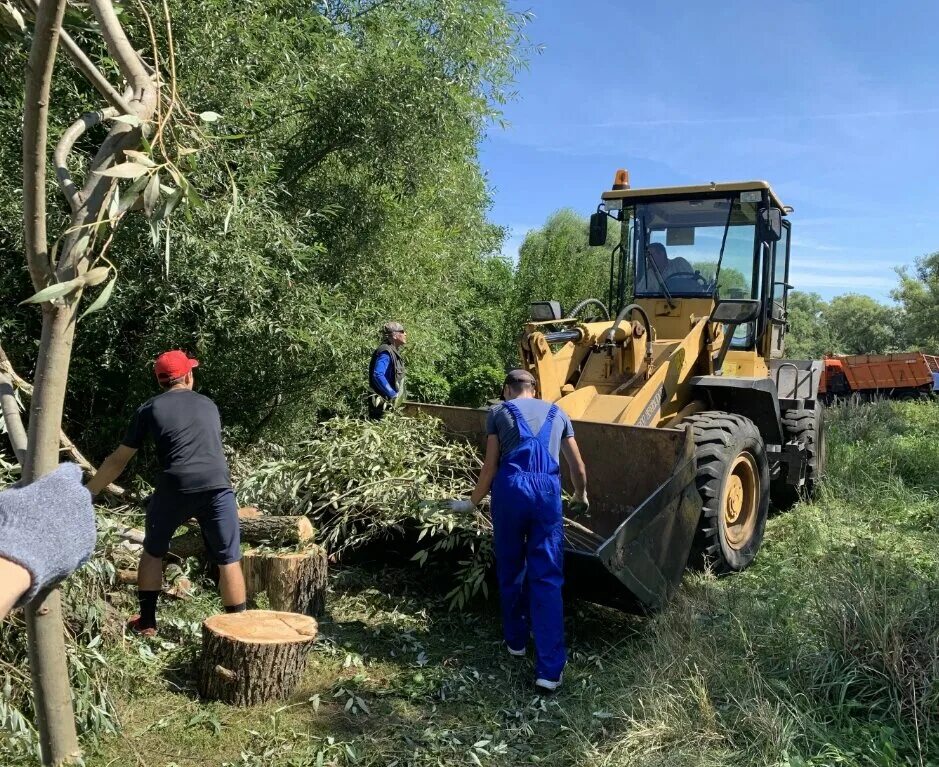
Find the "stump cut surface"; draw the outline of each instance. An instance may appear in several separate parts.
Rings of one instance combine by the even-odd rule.
[[[231,639],[235,641],[254,644],[276,644],[312,641],[317,637],[318,624],[312,617],[284,612],[261,610],[253,610],[239,613],[213,615],[205,621],[206,628],[219,636]]]

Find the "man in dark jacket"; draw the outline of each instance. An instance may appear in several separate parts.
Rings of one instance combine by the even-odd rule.
[[[222,445],[220,417],[216,405],[207,397],[193,391],[193,370],[199,363],[181,351],[168,351],[155,360],[154,371],[162,392],[138,408],[119,447],[107,458],[86,486],[94,496],[117,478],[147,438],[152,438],[161,470],[146,512],[145,536],[138,573],[138,596],[141,615],[132,618],[129,625],[135,632],[149,636],[156,635],[156,604],[162,589],[162,562],[175,532],[186,520],[195,517],[198,521],[210,555],[219,567],[221,597],[226,612],[243,612],[246,603],[245,584],[240,565],[240,531],[236,502]]]
[[[393,403],[400,401],[404,398],[405,369],[400,350],[407,342],[407,335],[403,325],[397,322],[387,322],[382,329],[382,342],[372,354],[369,369],[369,383],[371,391],[369,398],[369,418],[380,419]]]

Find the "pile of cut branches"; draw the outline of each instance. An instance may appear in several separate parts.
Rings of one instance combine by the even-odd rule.
[[[486,591],[484,576],[492,556],[488,518],[481,513],[455,514],[441,501],[470,495],[482,460],[468,444],[447,440],[436,421],[393,413],[378,422],[338,417],[321,424],[315,435],[278,458],[260,464],[238,483],[240,502],[255,504],[272,514],[307,515],[317,528],[319,541],[335,555],[377,540],[411,534],[428,544],[413,557],[422,564],[445,552],[460,555],[458,583],[450,595],[454,607],[460,607],[479,590]]]

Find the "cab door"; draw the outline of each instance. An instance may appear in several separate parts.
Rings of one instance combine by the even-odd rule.
[[[774,244],[773,253],[774,264],[770,298],[769,316],[770,328],[770,342],[769,355],[771,359],[778,359],[784,357],[784,348],[787,319],[787,309],[788,293],[792,286],[789,283],[790,243],[791,223],[784,219],[782,223],[782,233],[780,239]]]

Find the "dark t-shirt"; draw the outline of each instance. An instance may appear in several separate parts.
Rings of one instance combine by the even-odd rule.
[[[188,389],[174,389],[157,395],[138,408],[130,423],[122,444],[139,450],[148,435],[152,436],[161,470],[157,488],[188,493],[231,487],[229,471],[222,447],[220,418],[217,407],[209,398]]]
[[[520,442],[519,432],[515,424],[515,420],[503,402],[490,408],[487,419],[487,434],[497,435],[499,439],[501,456],[505,456],[517,447]],[[537,435],[547,417],[552,404],[536,398],[517,398],[512,401],[526,421],[533,435]],[[552,426],[548,449],[555,460],[559,459],[560,446],[562,439],[574,437],[574,432],[570,417],[559,407]]]

